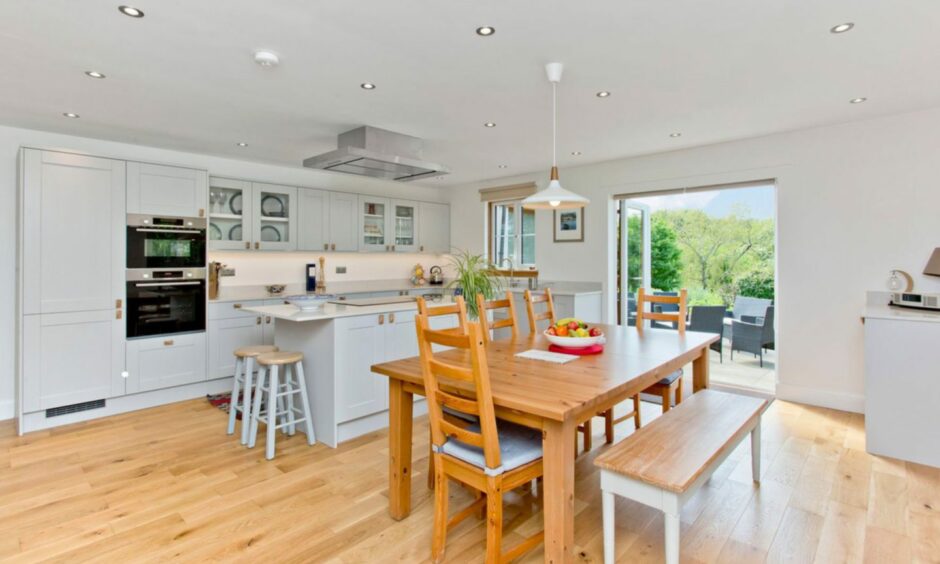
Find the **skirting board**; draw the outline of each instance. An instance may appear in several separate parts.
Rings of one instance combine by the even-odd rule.
[[[778,382],[776,386],[776,395],[777,399],[856,413],[864,413],[864,396],[859,394],[850,394],[794,385]]]
[[[8,400],[4,401],[0,401],[0,421],[12,419],[15,417],[15,411],[14,404],[13,400]]]

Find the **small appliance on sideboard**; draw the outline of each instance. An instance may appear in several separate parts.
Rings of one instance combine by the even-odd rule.
[[[430,277],[429,284],[434,285],[442,285],[444,282],[443,271],[441,267],[435,265],[430,268],[429,273]]]
[[[920,293],[905,292],[901,293],[891,293],[890,305],[927,310],[934,311],[940,311],[940,294],[932,293]]]
[[[206,272],[204,268],[167,270],[135,269],[127,271],[126,297],[127,301],[127,318],[126,335],[128,339],[159,336],[181,333],[206,331]]]
[[[158,217],[136,214],[127,214],[127,252],[126,269],[181,268],[206,268],[206,218]]]

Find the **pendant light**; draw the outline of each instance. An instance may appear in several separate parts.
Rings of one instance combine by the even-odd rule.
[[[550,181],[547,187],[526,198],[522,202],[523,207],[529,209],[545,209],[549,210],[582,208],[589,203],[588,199],[565,189],[560,185],[556,157],[557,120],[556,99],[556,86],[561,80],[563,64],[558,62],[546,64],[546,73],[549,81],[552,85],[553,101],[553,162],[550,177]]]

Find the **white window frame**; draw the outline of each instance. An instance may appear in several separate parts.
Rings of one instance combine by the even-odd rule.
[[[487,211],[488,222],[487,237],[487,244],[490,260],[495,262],[497,257],[495,251],[496,231],[495,206],[510,206],[514,207],[513,240],[511,256],[515,268],[527,267],[534,267],[536,262],[526,263],[520,262],[522,255],[522,241],[523,235],[522,231],[524,210],[522,204],[522,199],[516,200],[501,200],[488,202]],[[533,239],[533,255],[537,254],[534,247],[535,231],[530,235]],[[497,264],[498,267],[504,266]]]

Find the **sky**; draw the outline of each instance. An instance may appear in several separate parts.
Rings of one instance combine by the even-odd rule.
[[[739,188],[682,194],[655,196],[643,198],[634,198],[633,200],[649,205],[652,211],[686,209],[701,209],[713,217],[725,217],[739,204],[746,206],[750,212],[749,217],[756,219],[774,219],[774,186],[765,187]]]

